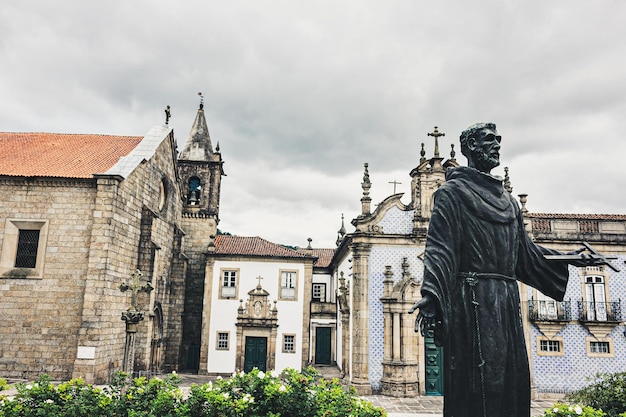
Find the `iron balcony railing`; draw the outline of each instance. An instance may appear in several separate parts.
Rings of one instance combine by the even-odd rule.
[[[565,301],[559,302],[552,300],[533,300],[528,300],[529,312],[529,319],[532,321],[554,321],[563,322],[572,320],[571,307],[571,301]]]
[[[580,313],[580,321],[587,322],[622,322],[621,300],[614,302],[588,302],[580,300],[582,301],[578,301],[578,305]]]

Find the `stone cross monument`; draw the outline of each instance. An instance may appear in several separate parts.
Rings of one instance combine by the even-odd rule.
[[[126,338],[124,354],[123,371],[131,374],[134,370],[135,342],[135,338],[138,323],[144,319],[144,313],[138,309],[137,300],[137,296],[138,292],[144,292],[149,293],[154,289],[149,281],[142,285],[141,278],[143,275],[138,268],[132,275],[129,283],[123,282],[119,287],[122,292],[129,290],[131,291],[131,307],[122,313],[121,320],[126,323]]]

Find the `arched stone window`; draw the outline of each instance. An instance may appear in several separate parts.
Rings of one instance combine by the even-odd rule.
[[[200,195],[201,189],[200,182],[199,178],[194,176],[189,179],[188,186],[187,200],[187,204],[192,205],[199,205],[200,201]]]

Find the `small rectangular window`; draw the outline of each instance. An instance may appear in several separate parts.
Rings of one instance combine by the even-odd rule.
[[[295,271],[281,271],[281,288],[280,299],[288,299],[295,300],[296,298],[297,275]]]
[[[227,332],[218,332],[217,343],[217,350],[228,350],[229,348],[229,333]]]
[[[17,250],[15,264],[15,268],[36,268],[38,246],[39,244],[40,230],[36,230],[20,229],[19,232]]]
[[[237,294],[237,270],[222,270],[222,275],[221,298],[235,298]]]
[[[590,351],[591,353],[604,354],[610,354],[610,346],[609,342],[601,341],[591,341],[590,344]]]
[[[295,353],[295,335],[284,335],[283,338],[283,352],[288,353]]]
[[[560,352],[561,350],[560,341],[556,340],[541,340],[540,343],[540,350],[543,352]]]
[[[325,301],[326,295],[325,296],[325,291],[326,285],[322,283],[317,283],[312,285],[312,299],[320,302]]]

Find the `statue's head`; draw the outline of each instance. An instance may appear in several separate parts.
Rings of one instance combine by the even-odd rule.
[[[498,135],[495,123],[476,123],[464,130],[460,136],[461,152],[467,157],[469,166],[477,169],[482,172],[488,173],[500,164],[499,159],[499,155],[501,136]]]

